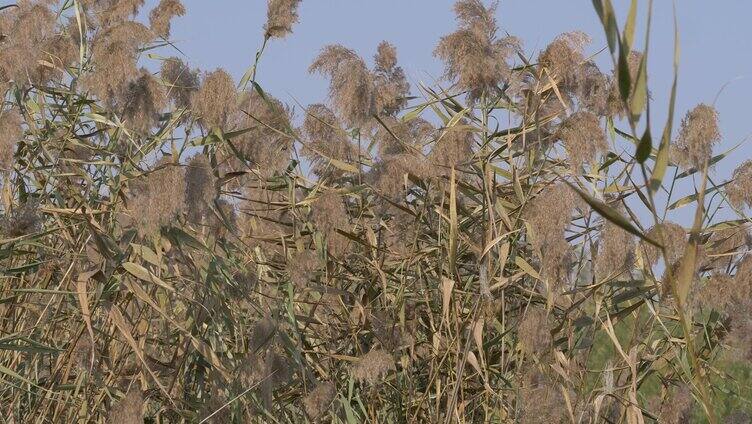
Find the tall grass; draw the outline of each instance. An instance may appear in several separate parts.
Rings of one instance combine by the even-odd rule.
[[[593,1],[605,31],[614,71],[602,72],[585,52],[590,38],[581,33],[562,34],[541,52],[525,52],[514,37],[500,37],[494,5],[468,0],[456,2],[457,29],[439,40],[434,54],[446,64],[442,83],[411,87],[398,63],[398,49],[387,42],[378,45],[372,67],[356,52],[340,45],[324,46],[309,71],[330,80],[329,98],[298,113],[265,91],[256,74],[265,50],[294,30],[299,0],[269,0],[264,42],[245,76],[238,83],[222,69],[201,72],[163,51],[176,52],[169,40],[170,20],[187,12],[178,0],[164,0],[151,12],[148,26],[134,20],[144,2],[67,0],[63,3],[27,0],[0,10],[0,75],[5,96],[0,117],[2,216],[0,239],[0,407],[2,422],[524,422],[749,422],[749,374],[752,284],[748,206],[752,205],[749,161],[738,168],[731,181],[715,182],[709,169],[727,157],[712,150],[722,140],[715,108],[701,103],[673,129],[676,80],[666,106],[651,103],[648,74],[650,11],[643,52],[635,51],[636,0],[621,30],[609,0]],[[693,222],[670,222],[679,208],[695,208]],[[650,122],[650,109],[667,108],[667,123]],[[678,39],[673,68],[678,75]]]

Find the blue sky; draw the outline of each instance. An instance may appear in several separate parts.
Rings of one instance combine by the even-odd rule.
[[[353,48],[369,61],[380,41],[387,40],[397,46],[400,62],[413,84],[419,81],[431,83],[441,76],[442,64],[431,55],[439,38],[455,29],[451,0],[304,0],[299,10],[300,21],[289,38],[270,41],[258,72],[258,80],[267,91],[291,105],[321,102],[326,99],[327,82],[318,75],[309,75],[306,70],[322,46],[337,43]],[[739,0],[716,2],[685,0],[677,3],[681,48],[679,91],[677,102],[677,120],[699,102],[712,103],[724,84],[728,84],[715,103],[720,115],[724,142],[714,150],[719,153],[743,140],[752,130],[752,120],[747,115],[747,98],[752,92],[752,56],[746,46],[752,38],[752,27],[748,23],[752,2]],[[206,70],[223,67],[239,79],[248,67],[262,41],[262,27],[266,18],[266,0],[183,0],[188,10],[188,15],[173,21],[172,38],[193,66]],[[595,53],[605,46],[603,32],[590,0],[502,0],[497,15],[501,31],[519,37],[527,54],[533,57],[560,33],[581,29],[594,38],[588,52]],[[664,122],[672,77],[673,25],[672,1],[655,0],[650,50],[649,87],[652,93],[653,134],[660,134]],[[714,170],[716,181],[728,178],[736,165],[750,157],[750,149],[746,144]],[[629,1],[614,0],[622,23]],[[603,69],[610,69],[610,60],[605,52],[597,58]],[[648,0],[640,0],[640,17],[644,18]],[[643,46],[643,36],[639,35],[635,46]],[[639,25],[638,34],[644,34],[644,25]],[[151,0],[146,4],[152,6],[157,1]]]

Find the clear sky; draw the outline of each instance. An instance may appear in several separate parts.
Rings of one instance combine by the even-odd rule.
[[[439,38],[455,29],[451,0],[303,0],[299,11],[300,21],[288,39],[271,41],[263,58],[257,78],[266,90],[291,105],[319,102],[326,100],[327,81],[317,75],[309,75],[306,70],[321,47],[334,42],[354,49],[370,62],[379,42],[385,39],[397,46],[400,63],[413,83],[420,81],[431,83],[441,76],[442,66],[431,54]],[[727,0],[715,2],[695,0],[677,1],[677,12],[681,43],[681,57],[677,119],[699,102],[712,103],[723,84],[730,83],[717,100],[724,140],[716,149],[718,153],[742,141],[752,130],[752,119],[749,115],[747,99],[752,93],[752,55],[748,44],[752,41],[752,27],[748,21],[752,8],[750,0]],[[183,0],[188,10],[188,15],[173,21],[172,38],[191,64],[205,70],[223,67],[239,79],[250,64],[262,40],[262,27],[266,18],[266,0]],[[520,37],[527,55],[534,57],[559,33],[580,29],[594,37],[589,51],[594,53],[606,46],[602,28],[590,0],[502,0],[497,14],[501,31]],[[671,0],[655,0],[650,50],[649,86],[652,96],[653,134],[661,134],[672,76],[673,21]],[[714,174],[718,180],[728,178],[736,165],[750,156],[751,149],[745,144],[732,158],[716,168]],[[629,1],[613,0],[623,20]],[[597,61],[605,69],[610,69],[610,60],[604,51]],[[648,0],[640,0],[640,17],[644,18]],[[643,36],[634,44],[641,49]],[[645,34],[641,25],[638,34]]]

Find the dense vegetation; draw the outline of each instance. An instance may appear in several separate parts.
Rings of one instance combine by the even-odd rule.
[[[589,37],[579,32],[560,35],[541,52],[526,52],[517,38],[500,36],[495,5],[476,0],[456,1],[457,29],[439,40],[434,53],[446,66],[442,83],[410,87],[392,43],[378,44],[371,64],[343,45],[325,45],[308,70],[330,81],[328,99],[297,111],[266,92],[255,74],[266,50],[293,31],[300,0],[269,0],[264,42],[253,65],[239,83],[224,70],[193,70],[169,41],[171,20],[187,12],[179,0],[162,0],[143,23],[136,20],[145,0],[24,0],[0,9],[0,171],[2,176],[0,230],[0,411],[1,422],[427,422],[618,423],[749,422],[749,361],[752,357],[752,260],[746,207],[752,206],[752,161],[741,164],[730,181],[714,182],[709,168],[726,158],[712,149],[722,140],[715,108],[697,104],[673,129],[675,82],[668,105],[651,104],[646,55],[635,44],[635,0],[621,31],[609,0],[592,2],[603,23],[614,71],[602,71],[586,53]],[[679,208],[695,208],[692,222],[670,221]],[[666,125],[650,121],[650,108],[668,110]]]

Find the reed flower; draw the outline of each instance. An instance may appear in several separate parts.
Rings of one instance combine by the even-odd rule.
[[[266,36],[272,38],[283,38],[291,34],[293,25],[298,22],[298,14],[297,10],[301,1],[299,0],[268,0],[267,21],[264,27]]]
[[[358,127],[364,125],[376,112],[375,90],[373,76],[363,60],[354,51],[339,45],[329,45],[324,48],[316,58],[309,68],[309,73],[318,73],[326,75],[330,78],[329,95],[335,109],[345,123],[351,127]]]
[[[459,89],[468,92],[470,101],[478,100],[483,93],[499,93],[501,84],[510,79],[511,73],[507,60],[515,50],[519,49],[519,42],[514,36],[497,39],[496,34],[498,30],[496,20],[494,16],[498,3],[493,3],[490,7],[486,7],[481,0],[460,0],[455,3],[454,9],[459,28],[451,34],[442,37],[433,54],[445,63],[445,77],[456,82]]]
[[[157,35],[165,39],[169,37],[170,35],[171,20],[176,16],[185,16],[186,10],[180,0],[161,0],[157,7],[152,10],[149,15],[150,29]]]
[[[221,128],[226,125],[229,117],[238,110],[238,94],[231,76],[224,70],[220,68],[204,75],[203,81],[199,89],[192,95],[191,102],[194,114],[201,124],[208,129],[215,128]]]
[[[596,115],[588,111],[580,111],[573,114],[562,123],[556,133],[557,138],[563,141],[566,150],[573,170],[577,173],[586,163],[595,161],[599,153],[605,152],[608,148],[608,144],[605,133]]]
[[[679,133],[672,146],[673,160],[685,169],[693,168],[701,170],[706,162],[710,160],[713,146],[719,142],[721,137],[718,121],[718,114],[714,107],[703,104],[699,104],[685,115],[681,122]]]

